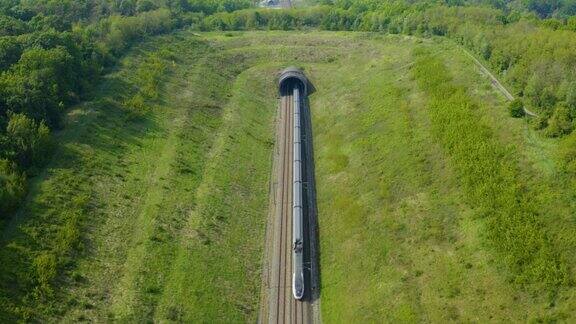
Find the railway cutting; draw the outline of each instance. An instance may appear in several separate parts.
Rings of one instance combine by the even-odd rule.
[[[279,76],[279,97],[276,145],[271,190],[271,205],[267,236],[266,262],[264,267],[262,295],[259,322],[264,323],[320,323],[317,256],[317,227],[310,114],[307,97],[314,89],[302,71],[296,68],[287,68]]]

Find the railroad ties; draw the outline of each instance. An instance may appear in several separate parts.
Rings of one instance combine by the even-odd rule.
[[[313,312],[311,287],[315,286],[310,283],[310,254],[311,244],[308,219],[309,196],[306,191],[306,159],[307,155],[304,149],[305,128],[302,114],[306,96],[309,89],[309,83],[299,69],[289,68],[282,73],[280,79],[280,121],[278,139],[278,150],[276,174],[277,183],[275,195],[275,209],[273,237],[273,250],[270,254],[271,259],[268,264],[269,287],[267,291],[268,306],[259,322],[270,323],[313,323]]]

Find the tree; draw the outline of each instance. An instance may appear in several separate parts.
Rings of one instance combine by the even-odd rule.
[[[519,99],[517,99],[519,98],[515,99],[509,104],[508,109],[511,116],[515,118],[519,118],[524,116],[525,114],[523,102]]]
[[[70,28],[71,26],[69,23],[65,22],[63,17],[54,15],[45,16],[44,14],[39,14],[32,18],[32,20],[28,23],[34,30],[43,31],[47,31],[53,29],[62,31]]]
[[[141,13],[142,12],[146,12],[155,10],[159,8],[155,3],[150,0],[139,0],[136,7],[137,12]]]
[[[566,92],[566,102],[567,106],[572,110],[570,111],[576,111],[576,81],[572,81],[568,86]]]
[[[14,210],[24,195],[26,190],[26,178],[24,174],[18,171],[15,164],[6,159],[0,159],[0,215],[5,215]]]
[[[115,0],[114,6],[115,12],[116,12],[124,16],[133,16],[136,12],[136,5],[133,0]]]
[[[11,17],[0,15],[0,36],[7,36],[20,35],[26,33],[28,30],[27,25],[22,21]]]
[[[537,13],[540,18],[545,18],[550,16],[560,6],[560,2],[557,0],[526,0],[526,7],[531,10]]]
[[[69,101],[71,93],[78,90],[78,76],[72,58],[63,47],[47,50],[36,48],[25,51],[17,64],[13,66],[9,72],[2,75],[0,82],[1,92],[9,110],[18,113],[24,113],[36,120],[45,120],[52,127],[58,127],[60,121],[63,104]]]
[[[0,37],[0,71],[5,70],[18,61],[23,51],[23,46],[21,42],[17,39],[13,37]]]
[[[546,135],[552,137],[556,137],[568,134],[573,130],[573,125],[568,107],[564,104],[558,104],[552,116],[549,121],[549,124],[546,130]]]
[[[50,145],[50,133],[48,128],[44,122],[36,123],[35,121],[23,114],[15,114],[13,113],[9,115],[9,120],[6,133],[12,143],[15,159],[22,168],[27,168],[33,165],[39,165],[44,162]]]

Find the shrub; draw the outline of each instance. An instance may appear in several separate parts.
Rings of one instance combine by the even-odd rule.
[[[548,127],[548,117],[545,115],[540,116],[536,117],[533,123],[533,125],[534,129],[538,130],[542,130]]]
[[[566,172],[571,176],[576,175],[576,133],[573,133],[566,137],[563,141],[559,147],[559,152],[561,164],[562,169]]]
[[[508,108],[510,115],[515,118],[519,118],[524,116],[525,114],[523,102],[519,99],[515,99],[509,104]]]
[[[33,166],[39,166],[46,161],[46,156],[50,149],[50,131],[44,122],[36,123],[35,121],[23,114],[10,114],[10,119],[6,130],[7,136],[11,142],[16,160],[21,167],[27,168]]]
[[[35,258],[33,263],[35,268],[36,280],[38,281],[39,287],[38,287],[41,292],[47,294],[51,294],[52,290],[50,285],[52,281],[56,276],[57,272],[57,261],[56,257],[53,253],[49,252],[43,252]]]
[[[26,191],[26,178],[24,174],[18,171],[15,165],[6,159],[0,159],[0,215],[5,215],[13,210],[18,206],[18,202],[22,199]]]
[[[561,104],[556,106],[556,108],[551,118],[550,118],[548,126],[545,131],[546,135],[552,137],[556,137],[564,135],[571,133],[573,128],[573,124],[571,118],[569,109],[565,105]]]
[[[155,54],[149,56],[139,69],[137,75],[137,82],[139,89],[139,94],[145,98],[153,100],[158,99],[161,77],[166,70],[166,66],[165,62],[161,59],[159,55]]]
[[[148,11],[133,17],[129,17],[113,16],[102,21],[100,25],[102,30],[108,30],[108,33],[104,33],[103,42],[106,48],[113,52],[116,56],[120,56],[125,51],[128,46],[141,39],[147,36],[160,34],[172,30],[174,21],[171,17],[170,11],[166,9],[160,9],[152,11]]]
[[[123,105],[127,110],[129,114],[129,119],[141,117],[142,116],[147,112],[148,108],[145,102],[145,100],[143,96],[139,93],[127,100],[123,103]]]

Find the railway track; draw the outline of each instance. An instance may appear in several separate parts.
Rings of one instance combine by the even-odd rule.
[[[258,323],[320,323],[319,276],[317,262],[317,216],[315,200],[313,154],[309,108],[307,104],[307,95],[315,89],[299,68],[289,67],[281,72],[278,84],[280,93],[276,127],[276,143],[273,158],[272,181],[270,185],[270,211],[266,234],[265,257],[263,268],[261,302]]]
[[[281,96],[280,103],[280,123],[278,141],[278,165],[276,177],[278,181],[275,202],[276,209],[275,211],[276,223],[274,231],[274,248],[272,252],[272,261],[269,273],[270,279],[270,284],[268,296],[268,310],[267,323],[311,323],[311,305],[307,299],[297,300],[293,297],[292,288],[292,228],[293,162],[293,128],[294,98],[290,89]]]

